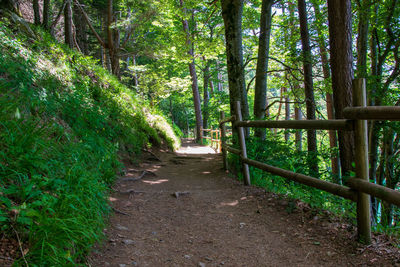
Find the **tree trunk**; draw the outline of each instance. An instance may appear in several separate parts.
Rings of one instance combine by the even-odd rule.
[[[393,129],[386,129],[384,132],[383,142],[384,150],[384,161],[385,171],[386,187],[391,188],[389,189],[394,189],[397,183],[397,179],[394,176],[394,162],[393,158],[394,154],[393,144],[395,133]],[[390,227],[393,219],[393,205],[382,200],[382,216],[381,220],[383,226]]]
[[[33,4],[34,18],[34,24],[36,25],[40,25],[41,21],[40,16],[40,12],[39,1],[37,0],[33,0]]]
[[[87,24],[82,22],[84,21],[83,15],[77,3],[75,3],[74,5],[73,12],[74,10],[73,18],[75,27],[76,35],[76,39],[77,43],[83,54],[88,54],[88,45],[87,28]]]
[[[290,100],[289,95],[287,89],[285,91],[285,120],[290,120],[290,115],[291,111],[290,110]],[[285,141],[288,142],[290,137],[290,134],[288,130],[286,130],[285,133]]]
[[[196,121],[196,142],[200,142],[202,138],[202,127],[203,125],[201,108],[200,97],[198,86],[198,81],[196,72],[194,56],[194,52],[190,35],[189,27],[187,19],[182,19],[183,29],[186,35],[186,44],[188,48],[188,53],[192,61],[189,64],[189,71],[191,76],[192,82],[192,92],[193,96],[195,113]],[[184,12],[187,10],[183,6],[183,0],[180,0],[180,5]]]
[[[73,25],[72,19],[72,15],[71,0],[67,0],[66,5],[64,9],[64,31],[65,43],[71,48],[75,47],[74,46],[73,35],[72,25]]]
[[[113,0],[108,0],[107,11],[107,27],[106,25],[107,33],[107,42],[109,53],[111,68],[111,72],[120,79],[120,73],[119,52],[119,46],[120,40],[119,33],[118,29],[114,29],[112,28],[112,24],[116,21],[113,13]]]
[[[306,100],[307,120],[315,120],[315,105],[313,85],[312,70],[312,64],[311,51],[309,37],[307,17],[305,0],[298,0],[298,9],[300,21],[300,29],[302,46],[303,56],[304,82]],[[316,130],[307,130],[307,142],[308,150],[311,154],[309,157],[309,165],[311,170],[316,174],[318,173],[318,159],[316,153],[317,153]]]
[[[209,81],[210,75],[209,77],[210,61],[208,60],[206,60],[206,65],[204,69],[203,78],[203,129],[208,129],[209,108],[209,93],[208,89]]]
[[[241,101],[241,110],[243,119],[247,119],[249,116],[249,112],[246,87],[245,86],[245,81],[243,61],[242,36],[242,22],[243,0],[221,0],[223,21],[224,19],[226,47],[227,64],[230,98],[230,103],[231,115],[235,114],[235,101]],[[245,127],[245,135],[248,136],[249,132]]]
[[[267,93],[267,82],[268,60],[269,53],[272,15],[271,12],[272,8],[273,0],[263,0],[262,3],[260,23],[260,31],[258,53],[256,72],[255,84],[254,105],[254,113],[255,119],[261,120],[265,118],[265,113],[267,105],[267,101],[266,97]],[[262,140],[264,140],[266,136],[266,130],[262,128],[256,128],[254,131],[254,135]]]
[[[302,151],[302,130],[297,130],[295,134],[295,140],[297,151]],[[302,113],[300,108],[298,104],[295,104],[295,110],[294,108],[295,114],[295,119],[298,120],[302,120]]]
[[[352,49],[351,12],[351,0],[328,0],[328,13],[330,40],[330,57],[332,73],[332,84],[336,119],[343,119],[343,110],[345,107],[352,106],[352,87],[353,71],[352,64],[353,60]],[[354,136],[352,132],[339,131],[340,160],[342,168],[342,175],[347,176],[353,168],[352,166],[352,162],[354,158]]]
[[[318,40],[318,44],[320,53],[324,79],[329,81],[330,77],[330,68],[328,59],[328,55],[325,42],[326,38],[322,30],[322,23],[323,19],[320,10],[319,5],[314,1],[312,1],[315,13],[316,20],[317,26]],[[339,185],[341,183],[339,167],[339,160],[338,156],[334,155],[331,158],[331,163],[332,173],[335,175],[336,181]],[[331,93],[327,92],[326,95],[326,103],[327,115],[329,120],[334,119],[333,97]],[[329,136],[330,148],[333,149],[337,147],[337,135],[335,130],[329,130]]]
[[[50,21],[50,0],[44,0],[43,3],[43,20],[42,24],[44,29],[49,30],[50,28],[49,19]]]
[[[357,42],[357,67],[356,72],[357,78],[367,78],[367,61],[368,39],[368,34],[370,14],[370,10],[371,0],[360,0],[359,11],[358,33]]]
[[[223,80],[222,74],[219,68],[220,64],[218,60],[216,61],[217,73],[217,81],[218,79],[217,87],[218,85],[217,90],[220,92],[224,91],[223,90],[223,82],[222,78]]]
[[[212,80],[210,79],[209,85],[210,87],[210,95],[212,96],[214,93],[214,89],[215,91],[214,86],[214,84]]]

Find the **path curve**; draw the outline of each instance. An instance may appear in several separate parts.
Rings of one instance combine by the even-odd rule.
[[[110,227],[105,230],[107,241],[95,249],[89,260],[91,266],[293,266],[386,266],[395,265],[395,260],[380,256],[367,248],[357,247],[354,237],[340,224],[321,219],[309,212],[305,212],[300,208],[289,214],[287,210],[288,202],[259,188],[244,186],[222,170],[221,157],[210,149],[185,141],[181,150],[176,153],[161,151],[152,156],[138,166],[128,168],[126,178],[139,176],[144,169],[148,172],[143,178],[137,181],[119,181],[115,187],[116,192],[109,198],[117,212],[110,220]]]

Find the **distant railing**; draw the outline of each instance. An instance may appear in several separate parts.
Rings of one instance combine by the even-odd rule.
[[[282,121],[243,121],[239,101],[236,104],[236,115],[225,119],[224,112],[221,112],[220,129],[221,143],[224,169],[228,170],[227,152],[239,155],[241,161],[244,180],[245,185],[250,185],[250,180],[249,165],[276,175],[307,185],[353,201],[357,203],[357,220],[358,236],[360,241],[366,243],[371,243],[370,195],[396,205],[400,207],[400,192],[369,182],[368,144],[367,135],[367,120],[400,120],[400,107],[396,106],[375,107],[366,107],[366,92],[365,79],[355,79],[353,82],[353,107],[348,107],[343,110],[343,114],[346,119],[340,120],[304,120]],[[243,127],[268,128],[303,129],[334,130],[353,131],[355,138],[355,173],[356,177],[350,178],[345,186],[322,180],[309,176],[286,170],[254,160],[248,158],[247,153],[244,131]],[[232,127],[237,128],[240,150],[226,145],[226,128],[225,123],[232,122]]]
[[[204,140],[210,140],[210,147],[214,149],[217,153],[221,153],[222,149],[221,133],[220,129],[202,129],[201,145],[205,143]],[[232,133],[227,131],[226,136],[228,136],[232,135]],[[211,134],[208,136],[204,135],[204,132],[209,133]]]

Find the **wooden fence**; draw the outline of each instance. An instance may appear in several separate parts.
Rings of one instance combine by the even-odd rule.
[[[220,129],[221,143],[223,158],[223,164],[226,171],[227,169],[227,152],[239,155],[241,162],[244,181],[245,185],[250,185],[250,180],[249,165],[268,172],[330,193],[350,200],[357,203],[357,225],[359,241],[367,244],[371,243],[370,195],[393,204],[400,206],[400,192],[369,182],[368,144],[367,133],[367,120],[400,120],[400,107],[396,106],[366,107],[366,92],[365,79],[355,79],[353,82],[353,107],[346,107],[343,112],[345,120],[309,120],[277,121],[243,121],[240,109],[240,102],[236,102],[236,114],[228,118],[221,111]],[[345,186],[322,180],[309,176],[286,170],[257,161],[248,158],[247,153],[244,131],[244,127],[267,128],[302,129],[335,130],[348,131],[354,131],[355,141],[355,177],[348,180]],[[226,123],[232,122],[232,127],[236,127],[238,132],[238,138],[240,149],[236,149],[226,144]]]
[[[212,147],[216,152],[221,153],[222,149],[222,146],[221,133],[220,129],[202,129],[203,132],[201,138],[201,144],[204,144],[204,140],[210,140],[210,147]],[[229,136],[233,134],[231,132],[227,132],[226,134],[225,132],[225,136]],[[204,132],[208,132],[211,134],[208,136],[204,135]]]

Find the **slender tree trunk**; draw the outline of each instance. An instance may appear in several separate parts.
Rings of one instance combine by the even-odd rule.
[[[267,82],[268,60],[269,53],[272,15],[271,13],[272,7],[274,0],[263,0],[262,3],[260,23],[260,31],[258,53],[256,72],[255,86],[254,103],[254,113],[255,119],[264,119],[267,105]],[[264,140],[266,136],[266,130],[262,128],[256,128],[254,131],[254,135],[262,140]]]
[[[353,71],[352,64],[353,60],[352,49],[351,12],[351,0],[328,0],[328,13],[330,40],[330,57],[332,73],[332,82],[335,112],[335,117],[338,119],[343,119],[343,110],[345,107],[352,106],[352,87]],[[342,175],[347,176],[353,168],[352,166],[352,162],[354,158],[354,136],[352,132],[339,131],[339,138],[340,158],[342,169]]]
[[[64,9],[64,31],[65,43],[71,48],[75,47],[74,46],[73,35],[72,24],[73,26],[72,17],[72,13],[71,0],[67,0],[66,5]]]
[[[44,29],[49,30],[50,28],[49,19],[50,21],[50,0],[44,0],[43,3],[43,20],[42,24]]]
[[[315,105],[313,84],[312,73],[312,66],[311,51],[309,37],[307,17],[305,0],[298,0],[298,7],[300,22],[300,29],[302,46],[303,56],[304,82],[305,91],[307,116],[307,120],[315,120]],[[316,130],[307,130],[307,141],[308,151],[313,154],[309,157],[309,165],[311,170],[316,174],[318,173],[317,147],[316,136]]]
[[[220,92],[224,91],[223,90],[223,82],[222,78],[223,80],[222,74],[219,68],[220,64],[218,60],[216,61],[217,73],[217,79],[218,81],[217,86],[217,90]]]
[[[208,129],[209,108],[209,93],[208,88],[210,75],[209,73],[210,65],[210,61],[208,60],[206,60],[206,65],[204,69],[203,78],[203,129]]]
[[[285,91],[285,120],[290,120],[290,115],[291,111],[290,110],[290,100],[289,95],[287,89]],[[288,142],[290,137],[290,134],[288,130],[286,130],[285,133],[285,141]]]
[[[88,45],[87,28],[87,24],[82,22],[84,21],[83,15],[80,8],[79,8],[77,3],[75,3],[74,6],[73,10],[74,12],[73,17],[76,33],[76,40],[78,45],[81,50],[82,53],[87,54],[88,52]]]
[[[394,176],[394,162],[393,158],[394,154],[393,144],[395,133],[393,129],[388,129],[384,131],[383,143],[384,149],[384,161],[385,171],[386,187],[391,188],[389,189],[394,189],[398,181]],[[390,227],[393,219],[393,205],[385,201],[382,201],[382,214],[381,221],[384,226]]]
[[[33,4],[34,18],[34,24],[36,25],[40,25],[41,21],[40,16],[40,12],[39,1],[37,0],[33,0]]]
[[[323,33],[322,28],[322,15],[320,11],[319,5],[314,1],[312,1],[315,13],[316,20],[317,26],[318,40],[318,44],[321,57],[321,60],[324,78],[326,80],[330,80],[330,70],[327,51],[325,42],[326,38]],[[341,183],[339,167],[339,160],[338,156],[334,155],[331,158],[331,163],[332,173],[337,177],[335,181],[339,184]],[[327,92],[326,95],[326,101],[327,115],[329,120],[334,119],[333,97],[331,93]],[[337,147],[337,133],[333,130],[329,130],[329,135],[330,149]]]
[[[120,39],[120,38],[118,29],[114,29],[113,30],[112,25],[116,20],[113,13],[113,0],[108,0],[107,11],[107,27],[106,25],[107,33],[107,44],[109,52],[110,61],[111,67],[111,72],[120,79],[119,47]]]
[[[301,130],[297,130],[295,134],[295,140],[297,151],[302,151],[302,132]],[[302,120],[302,113],[300,108],[298,104],[296,104],[295,107],[294,112],[295,110],[295,119],[298,120]]]
[[[192,91],[193,95],[194,105],[196,120],[196,142],[200,142],[202,138],[202,128],[203,124],[201,108],[200,97],[198,86],[198,80],[196,72],[195,61],[194,56],[194,52],[190,34],[188,22],[186,19],[182,19],[183,29],[186,35],[186,44],[188,48],[188,53],[192,61],[189,64],[189,71],[191,76],[192,82]],[[183,0],[180,0],[180,7],[185,11],[187,10],[183,6]]]
[[[214,88],[214,84],[212,80],[210,79],[209,85],[210,87],[210,94],[213,95],[215,90]]]
[[[221,0],[222,12],[225,28],[226,51],[227,59],[227,64],[229,85],[231,114],[235,114],[235,101],[241,101],[241,110],[243,119],[247,119],[249,116],[249,112],[246,87],[245,86],[245,81],[243,60],[242,37],[242,22],[243,0]],[[249,130],[245,128],[246,136],[248,136]]]

